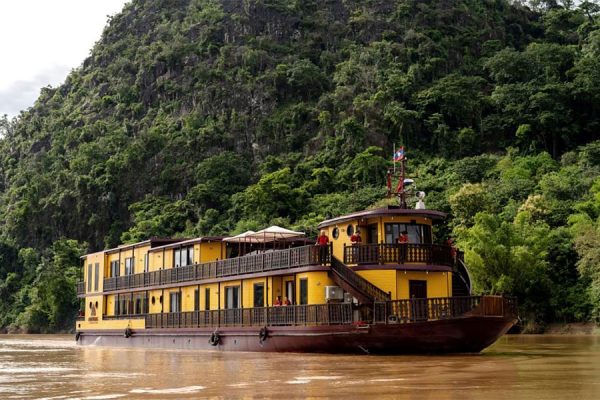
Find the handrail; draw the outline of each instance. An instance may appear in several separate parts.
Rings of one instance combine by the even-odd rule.
[[[213,327],[269,326],[320,325],[330,325],[351,324],[353,320],[352,305],[348,303],[334,303],[330,304],[302,305],[273,307],[242,308],[219,310],[196,311],[154,314],[146,314],[146,328],[190,328]]]
[[[390,294],[385,292],[376,286],[374,285],[347,266],[334,256],[331,256],[331,268],[333,272],[337,274],[347,283],[362,293],[372,301],[389,301],[391,297]]]
[[[471,316],[486,317],[517,318],[517,305],[516,298],[503,296],[468,296],[464,297],[434,298],[420,298],[379,302],[375,302],[372,308],[360,308],[355,315],[352,303],[336,303],[271,307],[264,307],[166,313],[148,313],[111,316],[103,316],[103,319],[145,319],[145,327],[153,329],[172,328],[194,328],[286,326],[343,325],[358,323],[379,324],[397,324],[460,318]]]
[[[103,291],[113,291],[121,289],[132,289],[167,284],[208,279],[212,279],[251,273],[256,273],[300,267],[304,266],[324,264],[328,263],[330,258],[330,246],[322,246],[309,245],[294,248],[238,257],[217,261],[172,268],[117,277],[104,278]]]
[[[455,264],[451,246],[432,244],[400,243],[375,243],[373,244],[363,244],[348,246],[344,246],[344,251],[343,260],[345,264],[379,264],[394,263],[398,264],[419,263],[424,263],[436,265],[444,265],[452,267]]]
[[[467,296],[465,297],[433,298],[417,298],[375,303],[373,315],[374,323],[404,323],[456,318],[471,315],[491,317],[500,317],[517,318],[517,303],[515,297],[495,296]]]

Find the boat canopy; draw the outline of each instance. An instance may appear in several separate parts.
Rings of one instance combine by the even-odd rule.
[[[259,239],[252,236],[257,232],[250,230],[240,234],[230,237],[223,239],[223,241],[233,243],[262,243],[262,241],[258,240]]]
[[[256,232],[250,230],[234,236],[223,239],[223,241],[231,243],[271,243],[280,240],[305,237],[305,233],[294,231],[274,225]]]
[[[305,237],[305,232],[300,232],[294,231],[274,225],[267,228],[261,230],[249,236],[258,239],[259,242],[267,243],[272,242],[283,239],[298,238]]]

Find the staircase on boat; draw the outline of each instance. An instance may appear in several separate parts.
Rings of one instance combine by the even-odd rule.
[[[462,297],[471,295],[471,282],[470,277],[465,265],[464,260],[464,253],[459,251],[456,258],[454,269],[452,277],[452,295],[456,297]]]
[[[390,294],[385,292],[365,279],[338,259],[332,255],[331,258],[331,276],[335,283],[343,289],[353,295],[362,304],[388,301],[392,300]]]

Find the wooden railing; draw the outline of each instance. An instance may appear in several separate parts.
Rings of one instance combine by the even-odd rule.
[[[76,294],[79,295],[85,294],[85,283],[86,282],[80,281],[76,283]]]
[[[344,264],[378,264],[395,263],[399,264],[414,263],[423,263],[431,265],[439,265],[454,266],[454,258],[452,254],[451,246],[428,244],[393,244],[382,243],[378,244],[365,244],[349,246],[344,246]]]
[[[352,324],[352,305],[348,303],[337,303],[335,304],[303,305],[275,307],[264,307],[245,309],[235,309],[154,314],[146,314],[146,328],[183,328],[260,326],[327,325]]]
[[[373,323],[404,323],[456,318],[467,315],[517,317],[517,303],[515,298],[499,296],[468,296],[466,297],[432,298],[402,300],[374,303]]]
[[[299,326],[338,325],[359,323],[374,324],[389,324],[410,323],[458,318],[468,316],[504,317],[517,318],[517,303],[515,298],[499,296],[470,296],[466,297],[434,298],[389,301],[374,303],[373,308],[361,308],[355,315],[352,303],[337,303],[272,307],[242,308],[236,309],[147,314],[139,314],[112,316],[103,316],[104,320],[127,319],[145,319],[146,328],[158,329],[163,328],[203,328],[261,326]]]
[[[332,256],[331,261],[331,269],[342,278],[342,280],[363,294],[371,301],[387,301],[391,298],[390,294],[385,292],[361,276],[336,258]]]
[[[104,278],[104,291],[112,291],[122,289],[131,289],[198,280],[219,278],[244,274],[257,273],[275,270],[279,270],[311,265],[326,264],[330,263],[330,246],[321,247],[310,245],[300,247],[245,256],[205,263],[117,277]]]

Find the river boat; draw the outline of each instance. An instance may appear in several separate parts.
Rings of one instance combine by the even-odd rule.
[[[517,318],[516,299],[504,296],[471,296],[471,281],[462,252],[448,244],[433,244],[432,227],[447,217],[443,212],[426,209],[419,192],[415,209],[406,206],[406,180],[402,172],[399,187],[399,205],[355,212],[323,221],[317,227],[330,239],[327,245],[316,245],[303,234],[275,226],[230,237],[202,237],[190,239],[152,239],[82,256],[82,278],[76,289],[82,303],[82,310],[76,322],[76,340],[81,345],[96,345],[237,351],[389,354],[479,352],[493,343],[513,326]]]

